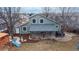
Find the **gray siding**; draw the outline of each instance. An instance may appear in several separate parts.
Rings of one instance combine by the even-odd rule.
[[[59,31],[59,26],[58,25],[48,24],[36,24],[38,25],[34,24],[30,26],[30,31]],[[56,28],[56,26],[57,26],[57,27]]]

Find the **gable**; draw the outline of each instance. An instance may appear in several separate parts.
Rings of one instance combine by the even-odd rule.
[[[49,19],[44,16],[38,14],[36,15],[35,15],[31,17],[30,16],[30,20],[31,24],[41,24],[40,22],[40,19],[43,19],[43,23],[42,24],[57,24],[55,21]],[[36,21],[36,23],[33,23],[33,19],[37,20]]]

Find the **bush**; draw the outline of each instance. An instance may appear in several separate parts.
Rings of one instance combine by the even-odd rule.
[[[56,35],[54,36],[59,37],[64,37],[65,35],[63,31],[59,31],[61,32],[56,32]]]

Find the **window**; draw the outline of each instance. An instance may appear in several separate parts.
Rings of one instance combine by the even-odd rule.
[[[43,19],[40,19],[40,23],[43,23]]]
[[[33,23],[36,23],[36,21],[37,20],[33,19]]]
[[[23,27],[23,30],[26,31],[26,27]]]
[[[57,25],[56,28],[58,27]]]

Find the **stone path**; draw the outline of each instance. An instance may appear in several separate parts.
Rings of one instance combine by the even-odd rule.
[[[65,32],[65,36],[63,37],[56,37],[58,38],[54,37],[55,40],[59,41],[64,42],[72,40],[72,37],[75,36],[76,36],[76,34]]]

